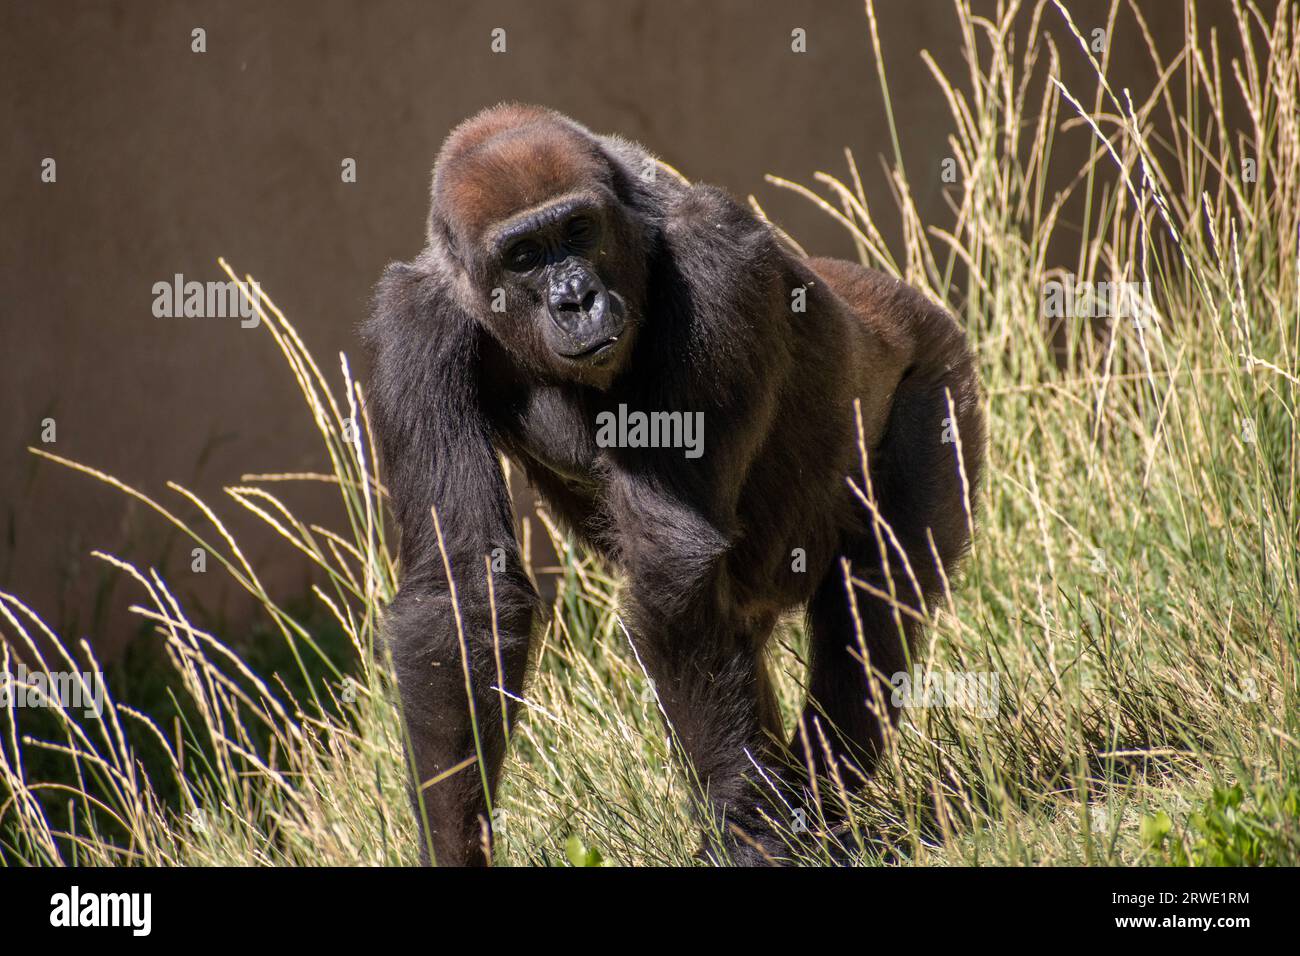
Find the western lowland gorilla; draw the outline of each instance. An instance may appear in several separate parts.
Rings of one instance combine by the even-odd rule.
[[[522,565],[501,453],[517,464],[568,531],[623,572],[622,619],[714,818],[702,855],[752,865],[782,859],[789,801],[768,796],[776,781],[826,772],[832,762],[852,781],[869,772],[890,718],[888,678],[905,669],[925,602],[942,592],[947,572],[967,549],[985,440],[975,367],[962,331],[943,309],[894,278],[846,261],[800,257],[762,220],[716,187],[686,184],[631,141],[597,134],[547,108],[503,104],[477,114],[452,131],[435,162],[426,247],[413,261],[387,266],[364,334],[374,362],[370,409],[384,455],[386,485],[401,532],[401,587],[384,618],[406,725],[423,859],[448,866],[490,863],[489,802],[524,679],[540,600]],[[811,660],[804,715],[787,743],[762,653],[779,614],[806,607]]]

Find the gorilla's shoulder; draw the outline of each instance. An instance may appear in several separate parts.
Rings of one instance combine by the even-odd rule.
[[[697,228],[706,221],[718,230],[733,226],[761,225],[758,219],[743,205],[722,188],[707,184],[694,184],[676,192],[667,209],[669,225],[679,228]]]
[[[679,192],[667,210],[663,230],[669,245],[678,249],[729,257],[729,262],[754,264],[756,260],[765,261],[778,252],[775,237],[769,225],[761,220],[749,209],[721,188],[710,185],[693,185]]]
[[[444,326],[457,310],[450,308],[453,301],[445,276],[434,260],[425,254],[410,262],[393,262],[387,265],[374,290],[370,316],[361,326],[361,336],[372,346],[401,333],[412,331],[412,325],[430,323]]]

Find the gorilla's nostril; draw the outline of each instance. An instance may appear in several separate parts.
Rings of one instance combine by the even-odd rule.
[[[557,307],[559,312],[590,314],[597,302],[597,292],[593,290],[588,290],[579,301],[569,299],[559,303]]]

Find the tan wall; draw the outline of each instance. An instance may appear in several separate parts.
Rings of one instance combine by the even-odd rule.
[[[240,621],[247,607],[188,571],[188,543],[163,534],[163,522],[118,494],[28,455],[46,415],[57,419],[56,452],[103,468],[179,505],[162,484],[173,478],[212,496],[246,472],[321,469],[325,464],[291,379],[264,331],[242,330],[233,320],[154,318],[151,287],[179,272],[194,280],[216,279],[219,254],[258,277],[331,372],[341,349],[360,362],[354,330],[384,263],[413,255],[421,245],[430,161],[449,128],[472,111],[505,98],[559,107],[598,131],[617,131],[646,144],[687,175],[758,196],[770,214],[811,250],[848,255],[853,250],[838,227],[803,201],[762,182],[768,171],[809,183],[814,170],[843,171],[842,148],[853,148],[878,209],[890,209],[877,155],[889,151],[862,6],[855,2],[688,2],[681,0],[611,2],[148,3],[6,3],[0,13],[0,105],[7,134],[0,148],[0,525],[0,587],[22,595],[69,634],[116,645],[137,626],[118,609],[139,598],[135,587],[87,556],[97,546],[148,564],[167,564],[178,589]],[[880,23],[906,155],[915,169],[936,169],[948,128],[946,108],[917,55],[925,47],[955,69],[959,38],[948,0],[880,0]],[[264,535],[244,539],[276,588],[303,588],[303,562]],[[1123,82],[1150,83],[1139,37],[1130,29],[1114,39],[1132,53],[1117,58]],[[1159,35],[1177,44],[1183,26],[1179,3],[1143,3]],[[915,182],[927,213],[942,217],[938,175],[918,175]],[[1105,3],[1071,3],[1081,24],[1103,23]],[[790,30],[798,25],[808,32],[808,54],[790,53]],[[489,31],[507,28],[508,53],[489,52]],[[342,158],[357,159],[359,183],[340,183]],[[40,161],[57,159],[57,184],[39,182]],[[190,30],[206,28],[208,53],[190,52]]]

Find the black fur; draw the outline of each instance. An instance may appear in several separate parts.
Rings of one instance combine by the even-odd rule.
[[[712,186],[687,186],[649,162],[640,147],[599,136],[550,111],[510,106],[484,112],[454,131],[436,163],[428,246],[415,261],[387,268],[365,334],[375,359],[370,408],[384,449],[389,492],[401,530],[402,585],[385,625],[410,735],[415,778],[423,787],[424,842],[441,864],[483,864],[489,844],[483,776],[494,789],[504,746],[501,700],[484,561],[498,547],[508,568],[492,577],[503,686],[520,695],[539,598],[521,568],[499,451],[509,456],[573,533],[627,574],[624,618],[675,731],[727,832],[744,832],[719,850],[739,862],[760,862],[783,852],[766,817],[781,815],[756,769],[780,780],[789,756],[762,661],[762,649],[779,614],[806,605],[811,635],[810,701],[790,746],[797,764],[825,771],[824,739],[846,771],[867,772],[881,740],[841,562],[870,586],[887,592],[886,561],[900,602],[917,609],[942,586],[934,552],[949,570],[968,546],[967,496],[951,434],[959,431],[971,496],[980,478],[984,428],[971,356],[954,320],[918,293],[884,275],[842,261],[797,258],[749,211]],[[572,252],[550,233],[538,232],[546,257],[534,272],[510,271],[491,240],[501,223],[575,193],[596,200],[599,246]],[[608,292],[611,314],[627,324],[605,359],[574,363],[556,354],[555,280],[567,268]],[[623,404],[631,410],[703,412],[704,454],[690,459],[678,448],[599,448],[595,441],[597,415]],[[860,588],[853,593],[863,641],[878,681],[903,668],[917,623]],[[904,551],[922,594],[847,482],[864,487],[853,400],[860,400],[874,500]],[[436,511],[463,621],[458,631],[432,516]],[[466,665],[485,766],[477,766],[466,692]],[[575,338],[607,333],[591,309]],[[806,289],[806,311],[791,311],[792,290]],[[504,293],[505,312],[489,307],[495,289]],[[794,570],[793,549],[806,554],[806,571]]]

